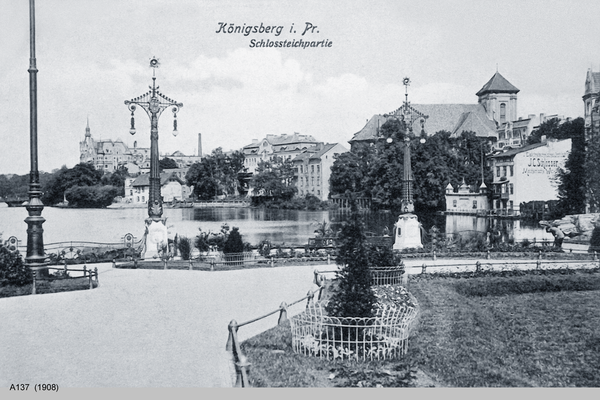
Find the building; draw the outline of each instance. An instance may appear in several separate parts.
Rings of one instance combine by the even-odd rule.
[[[600,133],[600,114],[598,106],[600,105],[598,101],[600,96],[600,72],[594,72],[590,69],[588,69],[586,77],[584,95],[582,96],[584,105],[585,136],[587,141]]]
[[[463,178],[462,184],[457,189],[456,193],[450,182],[446,188],[445,200],[446,198],[446,212],[449,213],[463,214],[480,215],[487,215],[489,208],[488,189],[483,181],[477,190],[473,190],[468,185],[467,186]]]
[[[125,193],[124,202],[136,204],[147,204],[149,196],[149,174],[142,174],[136,177],[130,177],[125,179]],[[174,172],[164,172],[160,174],[161,190],[161,195],[164,202],[180,201],[185,199],[188,197],[184,197],[185,184]]]
[[[461,135],[463,131],[472,131],[479,137],[489,139],[495,151],[508,147],[521,146],[532,131],[540,122],[532,114],[526,119],[517,119],[517,95],[519,90],[504,78],[500,73],[496,72],[492,77],[476,94],[478,98],[477,104],[404,104],[396,110],[388,114],[373,116],[361,130],[357,132],[349,142],[352,149],[360,143],[367,143],[379,140],[379,128],[386,122],[390,115],[403,115],[407,106],[410,112],[414,116],[412,130],[418,134],[423,129],[426,135],[429,136],[443,130],[451,133],[454,138]]]
[[[492,209],[496,214],[505,215],[518,215],[520,211],[520,204],[532,201],[546,201],[558,199],[558,175],[559,168],[563,168],[571,149],[571,139],[559,140],[547,139],[543,137],[542,142],[504,151],[489,157],[489,161],[493,172]]]
[[[86,127],[84,140],[80,144],[80,163],[86,163],[91,162],[97,170],[103,171],[106,173],[111,173],[117,170],[120,166],[135,165],[137,170],[131,173],[149,170],[150,166],[150,148],[138,148],[135,141],[133,148],[128,147],[120,138],[115,141],[109,140],[94,140],[91,134],[88,119]]]
[[[335,160],[335,155],[349,151],[345,147],[338,143],[332,144],[319,144],[318,148],[314,149],[308,149],[299,154],[292,160],[296,171],[296,185],[298,190],[297,194],[302,197],[308,194],[314,195],[322,201],[328,200],[329,194],[329,180],[331,173],[331,168]]]
[[[241,149],[244,155],[244,166],[249,173],[254,173],[258,165],[261,161],[273,160],[276,157],[281,157],[284,159],[293,159],[299,154],[306,150],[318,150],[319,143],[311,135],[302,135],[297,132],[292,135],[285,134],[279,135],[268,134],[263,140],[254,139],[251,144],[245,146]]]

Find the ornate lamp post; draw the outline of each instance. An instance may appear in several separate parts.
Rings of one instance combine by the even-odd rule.
[[[414,137],[413,128],[414,123],[419,117],[421,126],[420,142],[424,144],[426,135],[424,129],[425,117],[417,115],[411,111],[407,90],[411,80],[407,77],[402,80],[405,87],[405,98],[401,113],[399,108],[394,114],[385,116],[399,119],[402,127],[405,131],[404,139],[403,160],[403,173],[402,186],[401,213],[395,225],[395,239],[393,248],[400,250],[406,248],[422,248],[420,224],[417,217],[414,213],[414,203],[413,180],[410,149],[410,138]],[[392,143],[393,139],[391,137],[387,139],[387,143]]]
[[[158,119],[165,109],[172,107],[174,119],[173,135],[177,137],[177,113],[183,104],[169,98],[158,91],[159,87],[156,83],[155,71],[159,66],[159,60],[154,56],[150,61],[150,66],[153,70],[152,85],[147,93],[125,102],[131,112],[131,125],[130,132],[133,136],[136,132],[134,117],[134,113],[138,105],[145,110],[150,119],[151,125],[151,150],[149,183],[148,216],[146,220],[146,244],[144,258],[157,257],[159,253],[167,244],[167,230],[165,221],[162,217],[163,209],[159,168],[158,133]]]
[[[35,53],[35,9],[34,0],[29,0],[30,18],[30,65],[28,70],[29,74],[30,92],[30,166],[29,201],[27,206],[28,216],[25,220],[28,226],[27,233],[27,251],[25,262],[29,267],[44,267],[46,257],[44,252],[43,237],[43,230],[42,225],[45,221],[41,214],[44,207],[40,198],[42,194],[39,179],[38,162],[37,139],[37,73]]]

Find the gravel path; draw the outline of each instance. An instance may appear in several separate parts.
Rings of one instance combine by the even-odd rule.
[[[265,314],[277,308],[284,300],[288,303],[301,298],[312,288],[314,266],[281,267],[219,272],[112,269],[110,264],[98,264],[100,287],[94,290],[18,297],[0,299],[0,387],[7,387],[14,383],[55,383],[63,387],[83,388],[102,387],[230,387],[235,376],[225,346],[228,336],[227,326],[232,319],[240,323]],[[239,329],[240,340],[244,340],[276,325],[278,314]],[[290,315],[302,311],[304,303],[289,310]]]

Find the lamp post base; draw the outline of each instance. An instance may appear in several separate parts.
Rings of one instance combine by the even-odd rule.
[[[168,252],[168,233],[166,225],[166,218],[162,219],[156,219],[148,218],[145,220],[146,226],[144,251],[141,256],[145,260],[159,259]]]
[[[411,213],[406,213],[400,215],[395,225],[395,232],[393,250],[402,250],[408,248],[423,248],[421,237],[421,226],[416,215]]]

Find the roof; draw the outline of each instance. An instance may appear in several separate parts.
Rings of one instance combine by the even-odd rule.
[[[492,77],[476,94],[477,96],[481,96],[488,93],[518,93],[520,89],[518,89],[509,82],[497,71]]]
[[[430,136],[440,131],[445,131],[455,134],[460,134],[464,130],[470,130],[483,137],[494,136],[496,127],[494,122],[488,119],[482,104],[414,104],[410,106],[426,116],[424,127],[426,134]],[[361,130],[355,133],[353,137],[349,142],[360,141],[372,141],[378,138],[378,130],[388,119],[382,115],[377,114],[372,117]],[[415,134],[419,134],[421,129],[419,118],[413,124],[413,130]]]
[[[451,136],[455,137],[459,136],[464,131],[470,131],[475,133],[479,137],[496,137],[496,126],[495,122],[489,119],[481,104],[477,109],[463,113],[458,120],[454,128],[451,132]]]
[[[544,143],[539,142],[541,143],[536,143],[531,145],[527,145],[519,148],[516,148],[505,151],[504,152],[492,155],[490,158],[495,158],[511,156],[524,152],[532,150],[536,148],[544,146],[548,143],[544,142]]]
[[[165,185],[172,178],[178,181],[179,183],[184,184],[184,182],[180,179],[172,172],[164,172],[160,174],[160,178],[161,186]],[[132,186],[136,187],[141,186],[149,186],[149,174],[141,174],[132,182]]]
[[[593,93],[597,93],[600,92],[600,72],[593,72],[589,69],[588,72],[586,79],[586,83],[585,94]],[[588,80],[590,84],[588,85]]]
[[[292,135],[284,134],[280,135],[276,135],[268,134],[263,140],[265,140],[273,146],[277,146],[287,144],[302,143],[311,142],[309,143],[316,142],[314,137],[310,135],[302,135],[296,132]],[[243,147],[243,149],[258,148],[262,140],[253,143]]]

